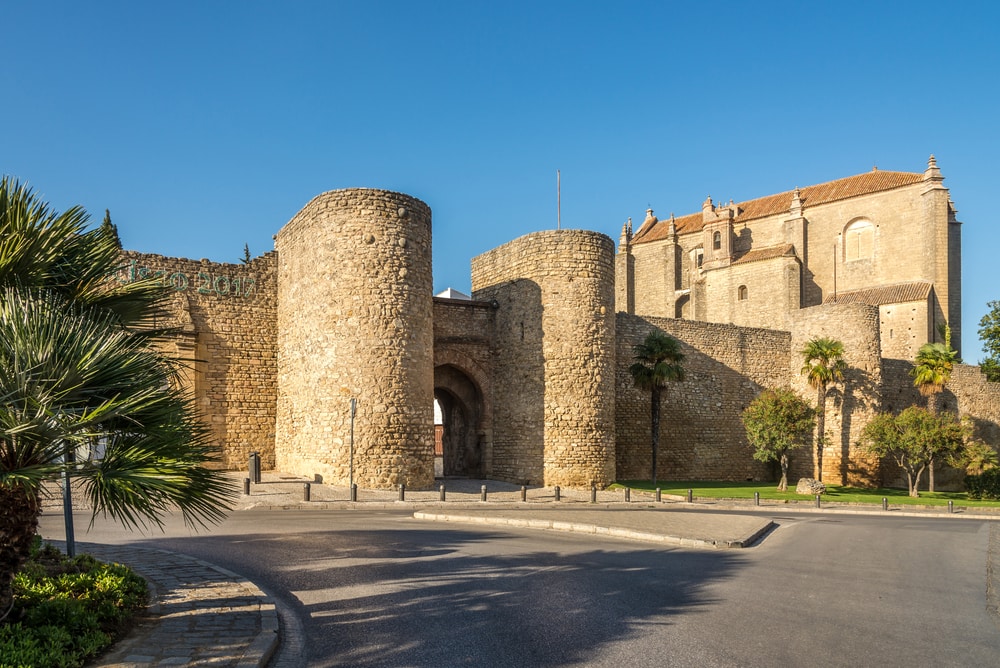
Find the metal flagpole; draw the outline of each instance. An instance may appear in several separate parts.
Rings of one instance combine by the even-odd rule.
[[[561,177],[560,170],[557,170],[557,230],[561,229]]]

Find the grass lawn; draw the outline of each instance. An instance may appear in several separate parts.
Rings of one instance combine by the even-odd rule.
[[[658,486],[663,494],[685,496],[690,488],[695,498],[740,499],[752,500],[756,491],[762,500],[810,501],[814,498],[810,495],[803,495],[794,493],[794,484],[790,484],[790,492],[777,492],[775,482],[763,483],[708,481],[660,481],[654,487],[649,480],[624,480],[611,485],[612,490],[628,488],[653,493]],[[910,498],[905,489],[876,488],[872,489],[827,485],[827,492],[821,496],[822,501],[881,505],[883,496],[893,505],[947,506],[949,500],[957,506],[972,508],[1000,508],[1000,501],[982,501],[969,499],[965,492],[934,492],[921,491],[919,498]]]

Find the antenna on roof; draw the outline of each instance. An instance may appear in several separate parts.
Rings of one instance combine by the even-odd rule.
[[[561,229],[561,177],[560,170],[557,169],[557,230]]]

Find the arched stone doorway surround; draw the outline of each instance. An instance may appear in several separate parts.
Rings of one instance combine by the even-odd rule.
[[[492,402],[489,392],[489,377],[476,361],[457,350],[435,351],[434,386],[434,398],[440,409],[443,429],[441,434],[442,458],[440,472],[446,476],[489,477],[492,467]]]

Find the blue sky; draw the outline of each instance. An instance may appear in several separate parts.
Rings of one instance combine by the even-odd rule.
[[[81,203],[97,223],[109,208],[127,249],[236,263],[246,242],[255,256],[273,248],[272,236],[317,193],[345,187],[376,187],[406,192],[433,208],[435,292],[450,286],[468,292],[470,258],[528,232],[556,227],[556,170],[562,170],[562,226],[602,231],[616,240],[626,217],[641,221],[648,205],[661,216],[697,211],[705,197],[739,201],[871,170],[922,171],[935,153],[963,222],[963,353],[969,363],[980,359],[977,326],[989,300],[1000,299],[994,236],[1000,172],[1000,53],[995,34],[1000,12],[995,2],[888,2],[787,3],[701,2],[217,2],[39,2],[3,3],[0,172],[26,180],[57,209]]]

